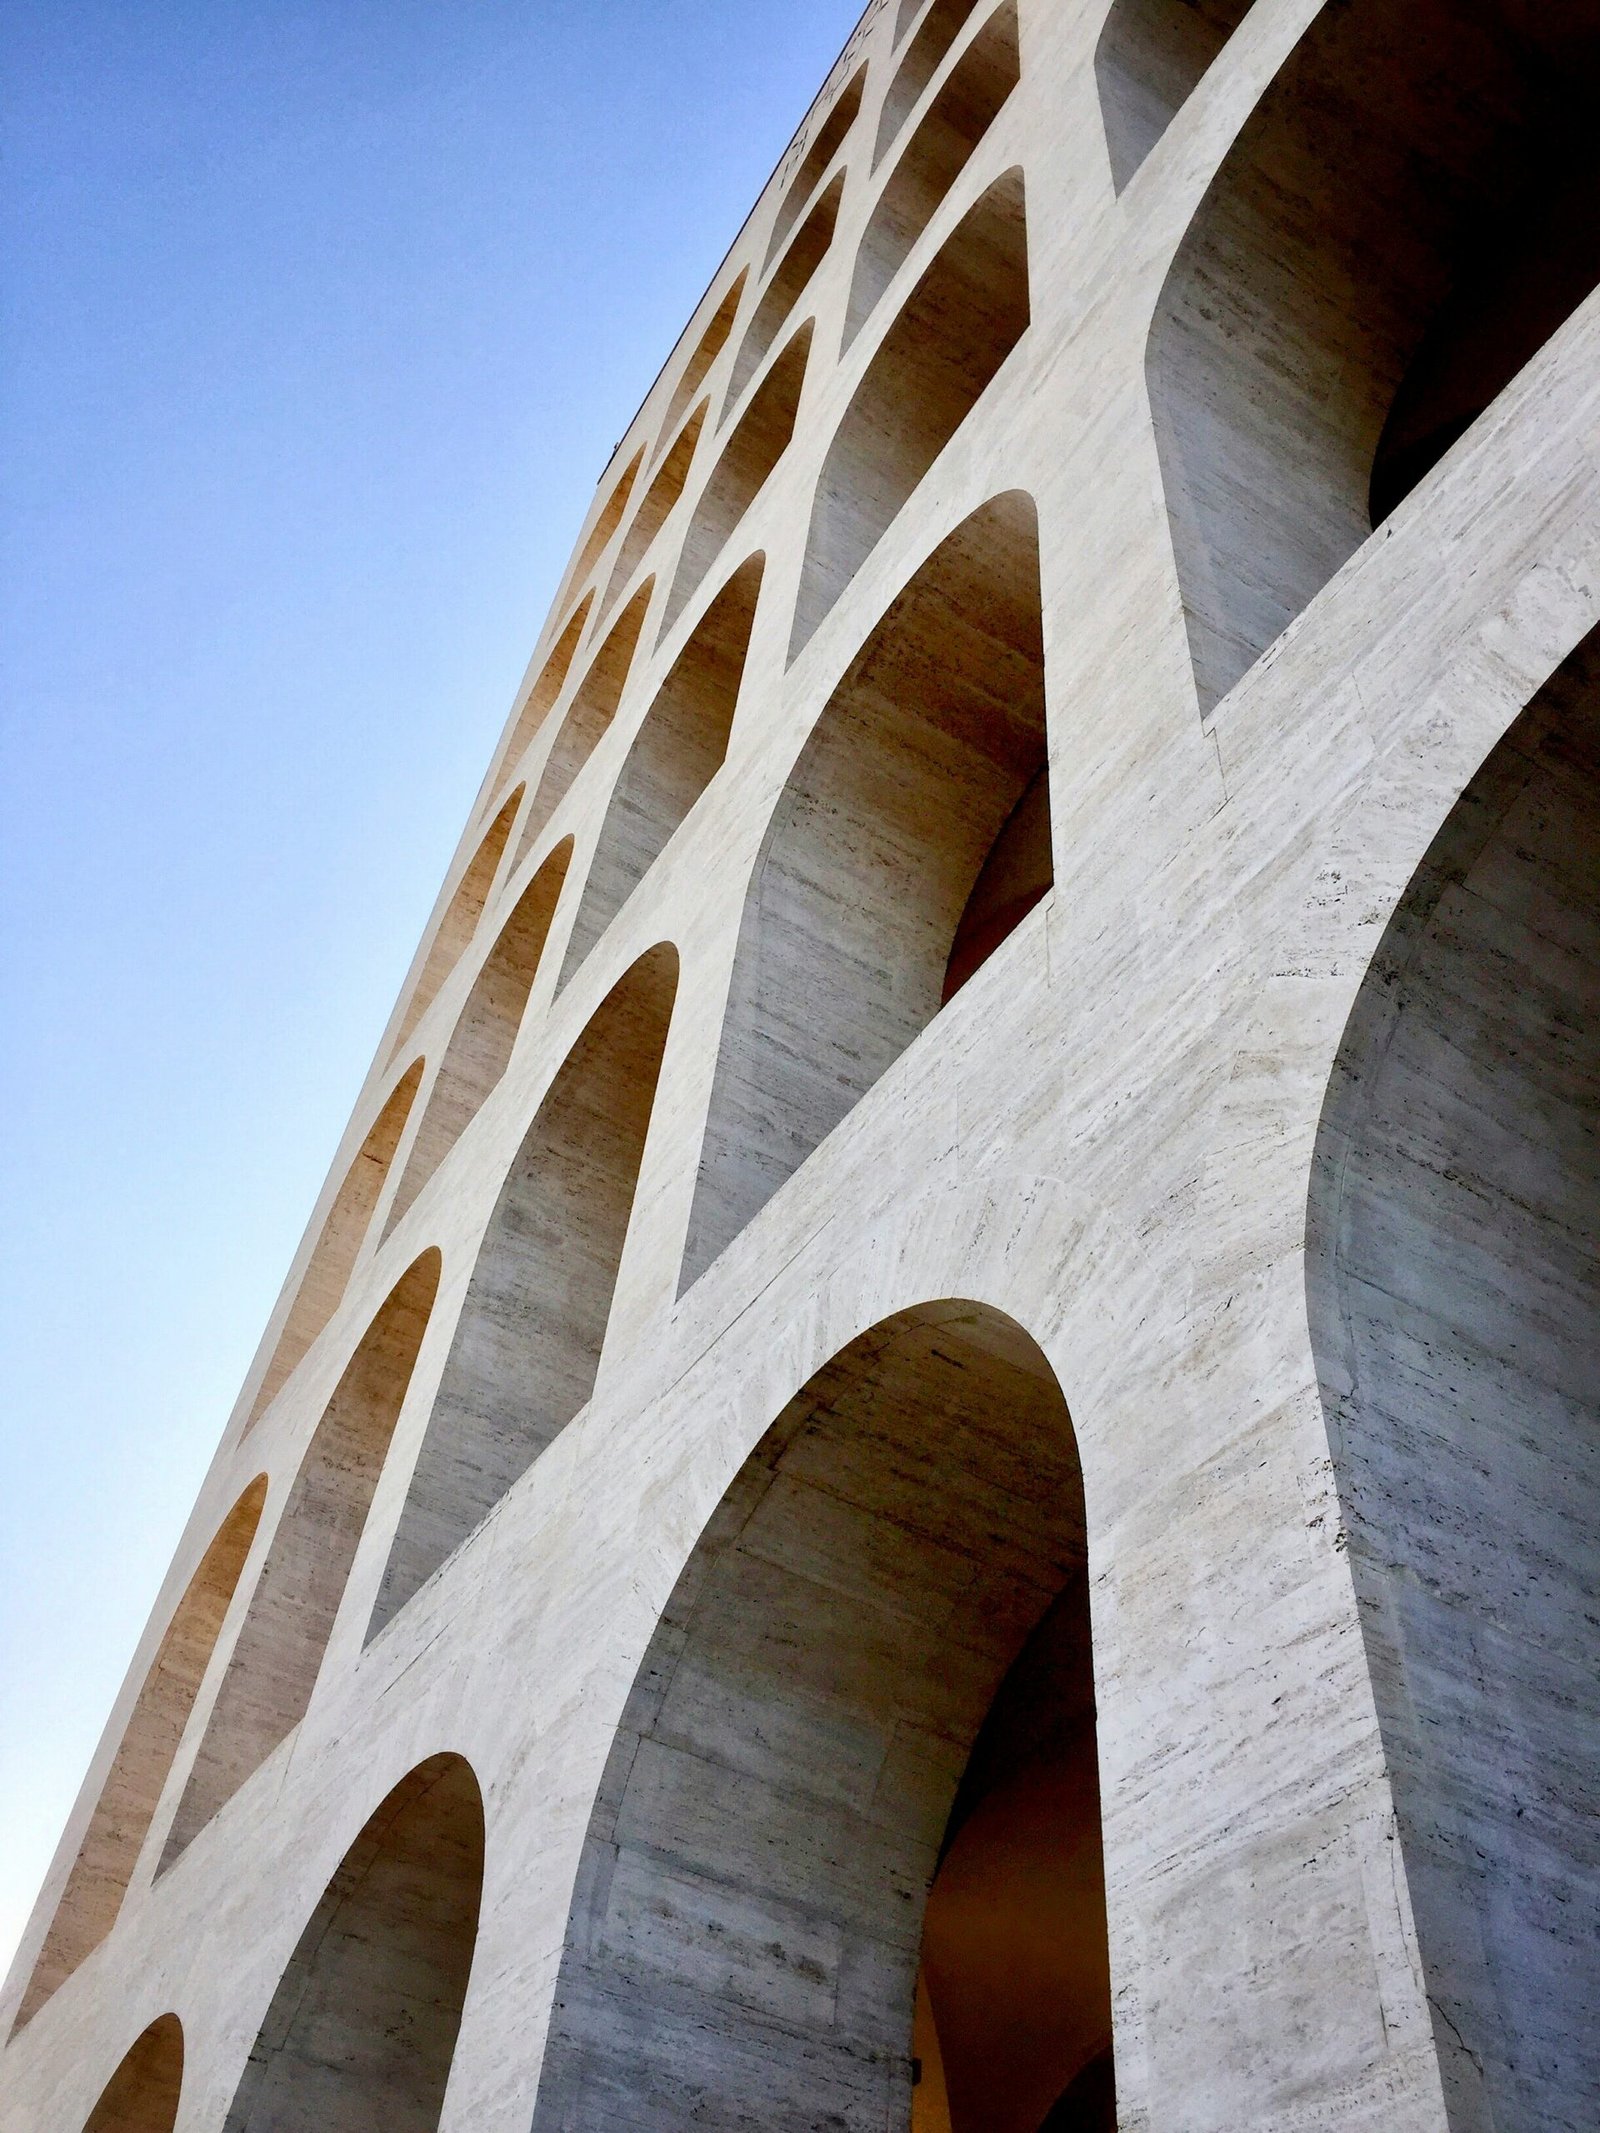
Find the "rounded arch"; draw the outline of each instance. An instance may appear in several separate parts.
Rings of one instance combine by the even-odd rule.
[[[1600,1987],[1591,1922],[1600,1903],[1594,1848],[1600,1657],[1593,1598],[1600,1585],[1600,725],[1600,630],[1579,645],[1501,739],[1461,794],[1402,896],[1350,1013],[1319,1125],[1308,1215],[1308,1312],[1452,2127],[1579,2125],[1600,2113],[1600,2059],[1592,2016]]]
[[[125,1727],[20,2004],[16,2023],[20,2028],[108,1934],[114,1924],[256,1532],[269,1484],[264,1473],[250,1482],[219,1527],[174,1610]]]
[[[1503,390],[1600,279],[1600,222],[1588,135],[1600,72],[1600,7],[1595,0],[1487,0],[1469,7],[1452,0],[1345,0],[1318,13],[1225,156],[1178,250],[1157,303],[1147,349],[1147,379],[1197,694],[1207,713]]]
[[[387,2133],[433,2133],[440,2117],[475,1947],[484,1866],[484,1812],[480,1788],[469,1764],[457,1754],[439,1754],[419,1765],[390,1792],[352,1844],[300,1938],[274,1995],[225,2121],[225,2133],[322,2133],[322,2129],[382,2126]]]
[[[171,2133],[180,2101],[184,2060],[184,2039],[181,2025],[175,2014],[167,2013],[152,2022],[129,2049],[84,2123],[83,2133]]]
[[[519,783],[500,807],[468,863],[438,923],[390,1052],[399,1051],[422,1017],[472,937],[490,896],[515,818],[523,800],[525,787]]]
[[[899,1311],[854,1338],[787,1403],[724,1493],[690,1554],[636,1675],[585,1839],[533,2124],[587,2133],[617,2093],[649,2094],[661,2124],[755,2120],[781,2128],[864,2122],[1029,2133],[1096,2068],[1109,2098],[1111,2023],[1082,1478],[1066,1400],[1044,1354],[1016,1322],[991,1306],[950,1299]],[[1085,2128],[1114,2127],[1114,2109],[1066,2120]]]

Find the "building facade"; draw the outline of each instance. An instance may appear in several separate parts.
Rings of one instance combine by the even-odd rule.
[[[836,2128],[841,2133],[1591,2132],[1600,2121],[1600,1638],[1600,199],[1582,144],[1600,78],[1600,6],[1539,0],[874,0],[612,460],[339,1153],[63,1840],[0,2008],[2,2117],[14,2133],[631,2133]]]

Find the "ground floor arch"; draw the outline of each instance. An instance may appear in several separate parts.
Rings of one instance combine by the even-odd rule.
[[[665,1608],[629,1696],[584,1844],[534,2120],[536,2133],[622,2127],[916,2127],[919,2133],[1100,2133],[1116,2124],[1084,1503],[1077,1448],[1061,1387],[1031,1336],[990,1306],[946,1301],[898,1312],[853,1340],[784,1407],[713,1511]]]

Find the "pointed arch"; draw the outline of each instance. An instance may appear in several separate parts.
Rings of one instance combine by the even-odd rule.
[[[517,811],[523,799],[525,787],[519,784],[499,809],[468,864],[441,917],[391,1049],[391,1056],[401,1050],[474,934],[493,887]]]
[[[83,2133],[171,2133],[181,2097],[184,2056],[183,2030],[177,2017],[169,2012],[150,2024],[128,2051],[85,2122]]]
[[[1114,189],[1120,192],[1136,172],[1249,11],[1252,0],[1113,0],[1096,47],[1095,71]]]
[[[864,1333],[813,1377],[773,1422],[702,1529],[641,1662],[599,1787],[574,1890],[533,2132],[600,2133],[618,2095],[650,2096],[659,2123],[933,2126],[914,2098],[914,2057],[942,2075],[952,2133],[1036,2133],[1041,2123],[1113,2129],[1116,2117],[1049,2117],[1093,2067],[1111,2088],[1111,2008],[1083,1485],[1071,1420],[1050,1363],[1019,1325],[986,1306],[945,1300],[901,1313]]]
[[[391,1091],[334,1198],[247,1417],[246,1429],[251,1429],[274,1400],[339,1306],[383,1190],[421,1081],[425,1061],[415,1059]]]
[[[251,1482],[220,1526],[173,1613],[125,1727],[20,2004],[15,2024],[20,2029],[109,1933],[118,1914],[257,1529],[267,1490],[265,1474]]]
[[[514,1048],[573,851],[573,841],[567,837],[549,854],[519,899],[474,982],[449,1041],[392,1202],[385,1233],[394,1228],[502,1078]]]
[[[1585,2125],[1600,2111],[1600,1955],[1591,1923],[1600,1912],[1595,1744],[1600,1721],[1600,1136],[1600,631],[1593,632],[1539,693],[1468,784],[1400,900],[1351,1011],[1319,1125],[1308,1218],[1308,1308],[1335,1469],[1397,1810],[1398,1833],[1453,2128]]]
[[[947,537],[891,605],[823,711],[784,788],[747,891],[686,1247],[681,1286],[693,1282],[884,1072],[1048,887],[1051,879],[1037,532],[1032,500],[1016,491],[991,501]]]
[[[1588,144],[1600,70],[1600,12],[1591,1],[1541,9],[1506,0],[1465,8],[1447,0],[1352,0],[1319,13],[1236,139],[1177,251],[1153,317],[1146,371],[1197,695],[1207,714],[1508,384],[1600,279],[1600,190]]]
[[[799,166],[776,213],[763,264],[763,273],[769,268],[844,143],[859,113],[866,76],[865,68],[859,68],[840,93]]]
[[[663,943],[639,959],[608,994],[559,1070],[523,1141],[485,1233],[367,1632],[375,1636],[589,1400],[595,1381],[634,1200],[677,983],[677,951]]]
[[[308,2133],[382,2126],[386,2133],[435,2133],[441,2113],[475,1949],[484,1871],[484,1812],[481,1792],[471,1767],[460,1755],[440,1754],[419,1765],[383,1800],[341,1862],[287,1965],[230,2106],[224,2133]]]
[[[765,563],[760,553],[744,561],[709,605],[644,718],[613,791],[569,939],[560,981],[563,985],[593,947],[720,768],[726,754]]]
[[[299,1722],[309,1702],[438,1288],[441,1256],[433,1249],[420,1256],[396,1284],[359,1343],[313,1435],[283,1510],[207,1725],[163,1854],[163,1872]]]
[[[514,863],[519,868],[574,780],[610,726],[627,681],[655,580],[647,578],[621,612],[591,663],[570,704],[527,812]]]
[[[789,651],[796,658],[980,398],[1026,330],[1029,317],[1027,242],[1022,172],[1013,168],[991,186],[961,221],[916,285],[866,370],[827,453],[815,493]]]
[[[888,179],[861,240],[853,273],[844,334],[847,349],[1021,79],[1016,0],[1004,0],[974,37],[917,128]]]

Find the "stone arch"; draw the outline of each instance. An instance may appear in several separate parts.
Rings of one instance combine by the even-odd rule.
[[[709,405],[702,400],[685,422],[658,469],[623,538],[602,603],[602,614],[606,613],[630,579],[681,494]]]
[[[376,1634],[485,1516],[588,1400],[594,1385],[630,1217],[677,985],[678,957],[662,943],[637,960],[607,995],[559,1069],[517,1153],[485,1233],[369,1624],[368,1638]]]
[[[845,178],[842,169],[824,190],[789,245],[760,296],[738,349],[720,419],[725,420],[804,294],[833,241]]]
[[[1600,630],[1560,667],[1471,778],[1402,896],[1350,1014],[1320,1121],[1308,1217],[1308,1298],[1311,1329],[1452,2126],[1459,2133],[1586,2125],[1600,2118],[1599,1971],[1592,1925],[1600,1900],[1593,1831],[1599,1810],[1600,1644],[1593,1597],[1600,1588],[1600,732]]]
[[[505,773],[517,768],[562,690],[591,609],[593,598],[592,589],[579,603],[544,662],[520,709],[511,738],[500,760]]]
[[[742,563],[708,606],[645,716],[612,793],[568,943],[559,985],[565,985],[690,811],[725,759],[765,563],[760,552]]]
[[[793,661],[981,397],[1023,334],[1030,318],[1023,172],[1014,168],[996,181],[962,219],[919,281],[876,350],[830,444],[816,488],[789,649]]]
[[[900,62],[884,99],[871,164],[876,169],[976,8],[980,0],[935,0]]]
[[[1094,68],[1114,188],[1120,193],[1141,165],[1248,12],[1253,0],[1113,0],[1096,47]]]
[[[615,1736],[580,1861],[534,2119],[535,2133],[612,2125],[618,2096],[649,2096],[652,2126],[914,2125],[922,2133],[1032,2133],[1093,2066],[1109,2102],[1111,2018],[1083,1484],[1067,1403],[1044,1355],[1016,1322],[987,1305],[946,1301],[901,1311],[859,1336],[814,1375],[770,1426],[703,1528],[644,1655]],[[1049,2122],[1111,2133],[1115,2109]]]
[[[1199,704],[1207,713],[1518,372],[1600,278],[1600,184],[1585,144],[1600,68],[1600,9],[1590,0],[1548,9],[1509,0],[1465,8],[1446,0],[1350,0],[1319,13],[1226,155],[1177,253],[1155,310],[1147,357],[1148,383]]]
[[[499,809],[468,864],[438,923],[390,1053],[398,1052],[427,1009],[468,944],[486,907],[525,788],[519,784]]]
[[[617,480],[583,544],[570,574],[569,583],[576,586],[586,578],[614,535],[645,458],[645,447],[640,445]]]
[[[859,113],[866,74],[865,68],[859,68],[842,90],[798,168],[777,211],[763,264],[763,272],[770,266],[840,150]]]
[[[338,1308],[382,1193],[420,1085],[425,1062],[418,1057],[394,1085],[339,1187],[322,1227],[247,1418],[246,1429],[253,1427],[281,1390]]]
[[[668,630],[701,583],[781,459],[792,436],[808,362],[814,322],[808,319],[792,336],[760,382],[727,441],[691,514],[666,606],[662,630]]]
[[[388,2133],[434,2133],[442,2108],[475,1949],[484,1867],[484,1812],[481,1791],[470,1765],[458,1755],[440,1754],[419,1765],[390,1792],[346,1853],[284,1971],[230,2106],[224,2133],[315,2133],[380,2126]]]
[[[251,1482],[222,1522],[172,1614],[121,1737],[19,2007],[15,2026],[20,2029],[106,1936],[114,1924],[259,1523],[268,1483],[264,1474]]]
[[[854,268],[844,331],[844,348],[848,347],[959,176],[1021,78],[1016,0],[1003,0],[971,41],[907,144],[886,183],[861,240]]]
[[[436,1295],[441,1271],[440,1253],[431,1249],[418,1258],[396,1284],[363,1336],[317,1426],[290,1491],[205,1730],[163,1854],[164,1871],[299,1722],[309,1702]]]
[[[152,2022],[129,2049],[84,2123],[83,2133],[171,2133],[180,2101],[184,2061],[184,2037],[179,2019],[169,2012]]]
[[[501,1080],[510,1062],[572,855],[573,841],[569,836],[551,851],[519,898],[472,986],[444,1053],[390,1209],[385,1234],[397,1224]]]
[[[983,506],[944,540],[894,600],[828,702],[786,782],[748,887],[685,1252],[682,1286],[693,1281],[837,1124],[1048,888],[1051,878],[1043,658],[1035,510],[1028,496],[1013,491]]]
[[[569,705],[528,808],[514,862],[519,868],[575,778],[610,726],[625,686],[655,581],[647,578],[628,602],[594,656]]]
[[[732,327],[744,289],[748,270],[741,269],[722,299],[675,386],[663,420],[663,433],[670,435],[699,390],[725,344]]]

